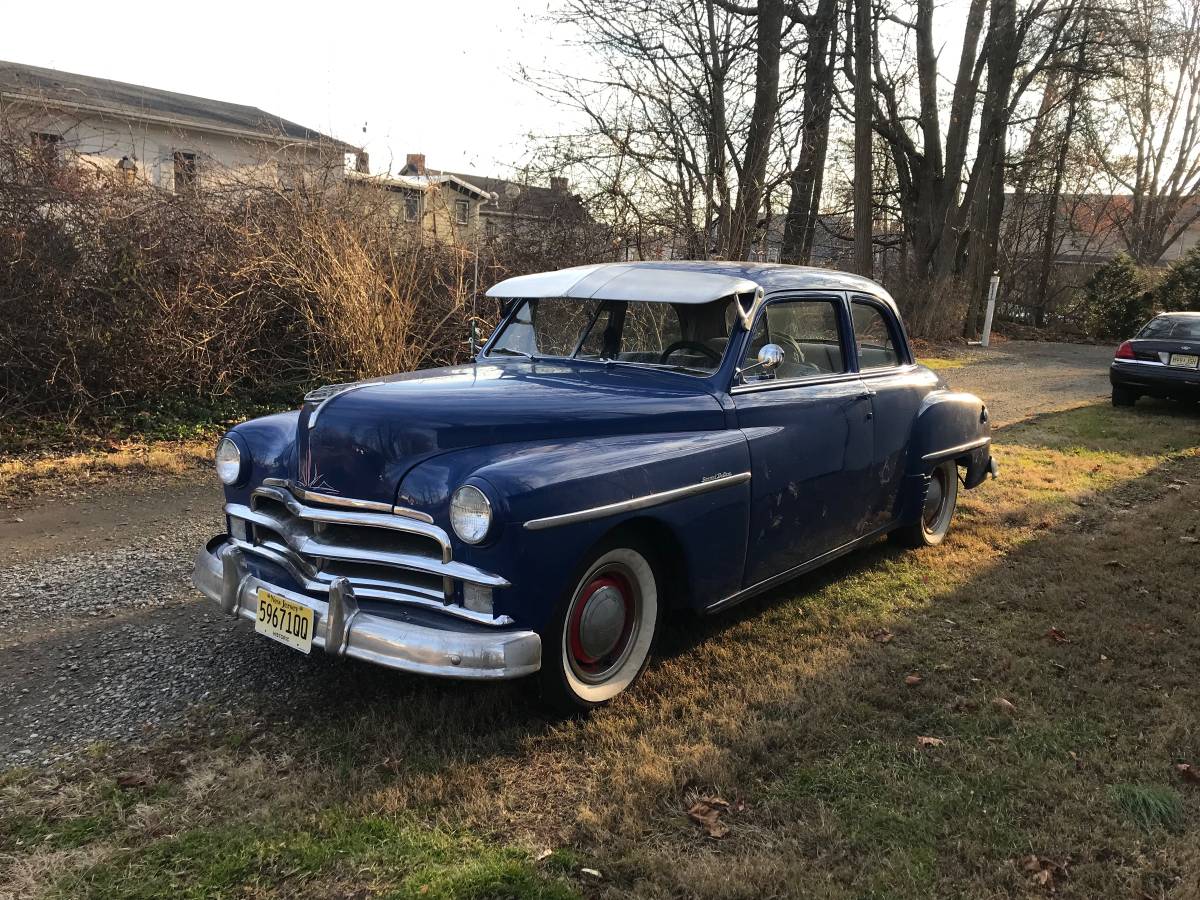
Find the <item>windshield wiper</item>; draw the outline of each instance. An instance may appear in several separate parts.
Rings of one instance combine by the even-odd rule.
[[[607,364],[646,369],[653,369],[695,373],[707,376],[712,374],[715,370],[708,370],[668,363],[639,362],[635,361],[606,358],[599,360]]]
[[[506,347],[493,347],[486,355],[491,356],[497,354],[504,354],[522,357],[532,360],[534,359],[534,355],[522,351]]]

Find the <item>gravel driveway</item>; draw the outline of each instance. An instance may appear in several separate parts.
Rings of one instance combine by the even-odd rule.
[[[199,598],[189,582],[192,555],[205,539],[221,528],[220,493],[210,475],[193,475],[172,481],[113,480],[93,494],[0,513],[0,616],[6,624],[0,645],[0,766],[43,765],[100,741],[129,739],[172,724],[197,707],[275,712],[275,686],[288,683],[309,707],[395,688],[408,677],[316,653],[311,659],[257,637],[246,623],[236,625]],[[991,351],[977,351],[981,359],[942,373],[953,388],[975,392],[987,401],[997,427],[1038,413],[1083,405],[1107,394],[1107,363],[1111,348],[1012,341]],[[458,690],[455,686],[429,684],[427,690]]]

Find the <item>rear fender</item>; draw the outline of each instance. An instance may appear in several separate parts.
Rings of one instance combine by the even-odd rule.
[[[906,523],[917,520],[923,505],[930,474],[939,464],[952,459],[963,470],[963,485],[969,489],[978,486],[994,468],[990,454],[991,439],[989,415],[983,402],[973,394],[939,390],[930,393],[921,404],[914,429],[899,520]]]

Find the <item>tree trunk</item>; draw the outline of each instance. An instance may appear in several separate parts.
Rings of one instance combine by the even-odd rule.
[[[756,38],[757,50],[754,99],[743,167],[723,250],[728,259],[742,260],[747,257],[753,230],[757,222],[764,192],[766,171],[778,107],[782,27],[784,15],[784,0],[759,0],[756,18]]]
[[[835,29],[837,18],[837,0],[819,0],[812,25],[808,34],[808,53],[804,70],[805,83],[803,101],[801,143],[796,165],[789,178],[790,196],[784,227],[781,256],[783,262],[806,264],[811,263],[811,253],[820,210],[831,113],[836,50]]]
[[[870,75],[872,63],[872,17],[871,0],[854,0],[854,49],[855,71],[854,98],[854,162],[853,215],[854,233],[853,252],[854,268],[857,273],[869,278],[873,276],[872,139],[873,95]]]

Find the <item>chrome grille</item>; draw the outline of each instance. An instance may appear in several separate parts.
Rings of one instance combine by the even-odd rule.
[[[453,560],[450,540],[442,528],[411,515],[366,511],[356,508],[332,508],[311,503],[314,494],[303,491],[304,501],[296,497],[290,487],[273,481],[254,490],[249,506],[231,503],[224,508],[228,515],[247,523],[246,535],[233,537],[235,545],[284,567],[307,591],[327,594],[334,579],[346,577],[357,597],[434,607],[457,616],[488,624],[506,624],[509,620],[467,610],[452,601],[461,594],[461,582],[493,588],[508,587],[505,579]]]

